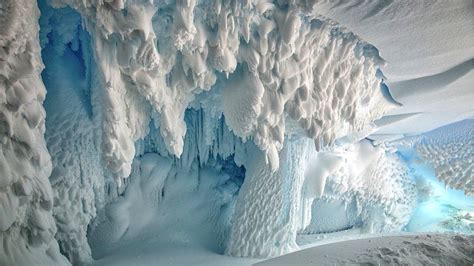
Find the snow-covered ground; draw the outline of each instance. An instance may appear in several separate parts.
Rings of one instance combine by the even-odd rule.
[[[472,265],[474,262],[474,236],[470,235],[436,234],[410,234],[408,235],[367,237],[351,240],[331,240],[335,243],[327,243],[282,256],[255,264],[260,266],[307,265]]]

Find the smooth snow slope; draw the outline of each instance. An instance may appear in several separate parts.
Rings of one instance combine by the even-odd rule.
[[[348,1],[340,0],[338,1],[314,1],[314,10],[337,21],[355,33],[376,46],[387,63],[383,71],[392,96],[405,106],[391,111],[391,115],[407,114],[406,118],[380,130],[377,134],[413,134],[426,132],[441,126],[474,116],[474,109],[471,104],[474,100],[474,64],[473,60],[474,52],[474,3],[470,0],[448,1],[372,1],[368,0]]]
[[[355,240],[343,241],[331,244],[322,245],[310,248],[255,264],[259,266],[263,266],[267,265],[276,266],[297,265],[301,266],[312,265],[430,265],[472,265],[474,262],[474,236],[458,235],[444,234],[446,235],[428,235],[381,236],[373,238],[367,238]]]

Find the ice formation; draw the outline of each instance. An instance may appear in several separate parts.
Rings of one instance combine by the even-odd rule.
[[[419,136],[406,139],[396,142],[391,145],[398,146],[402,149],[410,148],[415,150],[417,155],[424,161],[431,165],[434,169],[437,177],[449,187],[462,190],[469,195],[474,195],[474,166],[473,162],[474,158],[474,120],[465,120],[435,130]]]
[[[40,76],[43,66],[40,56],[38,29],[39,11],[35,1],[4,1],[0,6],[0,22],[2,26],[0,30],[0,134],[1,138],[0,155],[0,265],[31,265],[38,264],[51,265],[67,263],[66,259],[61,255],[55,238],[56,226],[52,215],[53,201],[53,192],[48,178],[51,172],[51,161],[43,135],[45,131],[45,112],[42,104],[45,98],[46,91]]]
[[[273,256],[296,248],[295,239],[299,220],[296,214],[287,215],[298,212],[303,175],[294,172],[302,166],[288,165],[290,161],[303,160],[305,154],[284,154],[285,134],[296,134],[296,139],[307,136],[315,140],[317,150],[330,145],[338,138],[363,129],[382,114],[390,105],[380,91],[380,80],[376,72],[383,62],[376,49],[333,22],[313,14],[306,5],[292,4],[288,7],[270,3],[213,3],[188,1],[183,3],[113,2],[55,1],[50,3],[60,11],[51,12],[46,10],[43,42],[57,53],[64,60],[72,60],[74,53],[93,54],[95,64],[83,62],[83,85],[76,88],[87,106],[79,110],[52,110],[52,112],[75,112],[64,127],[81,132],[76,139],[64,142],[61,137],[47,134],[54,165],[52,182],[57,196],[58,212],[54,214],[61,231],[58,236],[61,246],[73,261],[87,261],[89,251],[85,236],[88,222],[95,216],[94,201],[105,202],[104,198],[95,200],[100,182],[92,176],[112,174],[119,185],[129,176],[133,159],[137,155],[135,142],[150,134],[150,121],[161,135],[159,153],[180,158],[180,165],[189,166],[196,158],[205,166],[210,155],[226,158],[234,153],[236,162],[252,169],[253,162],[246,162],[232,147],[227,151],[204,150],[219,136],[214,132],[204,132],[204,139],[196,142],[198,153],[191,143],[186,149],[185,136],[189,126],[184,120],[187,107],[200,108],[208,127],[214,127],[222,113],[232,133],[228,134],[231,138],[250,139],[259,149],[248,154],[262,154],[263,158],[249,173],[270,167],[267,171],[248,179],[236,207],[235,233],[230,236],[228,252],[240,256]],[[276,216],[287,221],[277,221],[276,227],[288,227],[272,241],[270,234],[240,234],[237,230],[262,229],[270,217],[263,217],[258,227],[252,226],[247,214],[250,210],[243,210],[255,195],[245,188],[254,186],[259,179],[272,183],[280,195],[277,201],[269,201],[277,210],[281,204],[292,202],[297,205],[283,209]],[[107,170],[93,165],[97,160],[92,138],[101,131],[100,152]],[[62,190],[77,186],[78,182],[84,185],[67,200],[61,200]],[[85,204],[86,212],[71,207],[64,213],[64,206],[78,200]],[[82,218],[81,226],[69,227],[68,217],[75,217],[74,213]],[[272,244],[259,251],[247,245],[253,241]],[[45,73],[44,78],[50,81],[51,87],[67,87],[75,84],[55,84],[54,77]],[[56,28],[55,23],[68,15],[69,28]],[[100,131],[90,132],[84,130],[92,121],[101,125]],[[71,154],[67,147],[73,148],[78,141],[82,147],[79,154]],[[52,115],[51,129],[61,124],[61,118]],[[62,64],[59,58],[51,60],[51,71]],[[93,118],[83,119],[76,115],[81,112],[90,112]],[[77,16],[66,9],[66,5],[78,11],[82,18],[79,22]],[[65,161],[76,166],[78,170],[63,169]],[[285,189],[294,190],[296,194],[286,199]],[[90,40],[80,27],[81,22],[90,34]],[[100,74],[95,77],[88,77],[93,70]],[[262,212],[260,204],[256,208],[253,212]],[[206,127],[203,122],[195,130]],[[204,98],[200,94],[210,90]],[[81,165],[87,165],[80,174]],[[69,178],[79,174],[82,178]],[[201,134],[188,132],[190,136]],[[83,171],[95,171],[87,175]],[[68,129],[60,133],[67,135]]]
[[[53,7],[70,6],[80,12],[93,39],[95,55],[103,89],[98,96],[101,100],[102,141],[101,150],[107,166],[119,182],[130,174],[131,163],[135,155],[134,142],[146,135],[152,110],[168,151],[179,158],[182,154],[186,129],[184,113],[197,94],[211,89],[221,73],[230,77],[222,93],[222,110],[229,126],[236,135],[244,139],[251,137],[258,147],[265,152],[266,159],[274,173],[278,168],[278,153],[283,147],[286,115],[298,121],[308,136],[315,139],[318,147],[329,144],[353,130],[361,130],[369,123],[382,115],[387,106],[380,92],[376,69],[383,62],[375,48],[361,41],[354,35],[328,21],[313,15],[306,5],[294,4],[283,7],[273,3],[255,2],[214,2],[178,1],[177,5],[159,2],[155,6],[148,2],[105,2],[54,0]],[[236,80],[240,80],[237,89]]]
[[[324,184],[317,186],[308,183],[305,187],[307,196],[312,196],[316,198],[312,206],[312,220],[309,226],[305,229],[305,233],[325,233],[338,231],[354,227],[358,227],[369,232],[393,232],[400,231],[408,222],[416,204],[417,196],[416,186],[409,173],[408,169],[397,155],[386,152],[380,147],[373,147],[369,141],[365,140],[350,147],[344,151],[340,151],[338,161],[344,161],[344,163],[338,163],[338,167],[333,169],[328,175]],[[309,182],[318,172],[309,171]],[[321,189],[312,193],[309,188],[316,188]],[[327,162],[325,165],[334,165]]]
[[[466,236],[450,234],[424,234],[420,235],[387,236],[332,243],[311,248],[260,263],[254,264],[260,266],[282,266],[294,264],[305,266],[314,265],[314,261],[326,265],[345,265],[349,264],[362,265],[368,264],[387,265],[428,265],[470,265],[474,260],[471,254],[474,252],[474,235]]]
[[[410,101],[393,92],[381,70],[385,63],[377,49],[343,26],[319,13],[329,14],[322,3],[309,1],[105,0],[52,0],[20,1],[7,0],[0,4],[0,148],[0,265],[66,265],[113,264],[118,261],[106,256],[114,253],[122,264],[132,257],[147,265],[137,252],[163,253],[156,246],[165,249],[194,248],[237,257],[268,258],[297,250],[299,234],[319,234],[356,228],[366,232],[416,231],[428,204],[452,204],[457,211],[444,226],[451,231],[472,231],[470,197],[455,202],[426,192],[429,173],[414,162],[427,167],[446,185],[473,195],[474,120],[468,120],[421,135],[408,136],[409,132],[397,132],[394,127],[420,115],[408,112]],[[462,66],[463,76],[470,74],[467,61]],[[381,117],[393,107],[400,107],[389,116]],[[429,81],[417,90],[431,88]],[[442,80],[451,71],[434,78]],[[461,214],[463,224],[455,223]],[[458,117],[469,117],[469,111]]]

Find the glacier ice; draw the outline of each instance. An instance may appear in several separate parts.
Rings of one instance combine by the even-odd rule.
[[[422,135],[394,134],[396,124],[421,116],[416,113],[384,115],[386,111],[401,106],[381,70],[385,63],[377,49],[338,23],[320,14],[312,1],[229,1],[185,0],[176,1],[118,0],[38,0],[41,15],[35,2],[8,0],[0,5],[0,48],[0,148],[0,264],[42,264],[53,265],[114,264],[107,254],[116,254],[118,259],[138,257],[141,249],[154,253],[157,246],[167,249],[196,248],[237,257],[273,257],[299,249],[297,235],[335,232],[353,228],[368,232],[423,231],[418,223],[424,222],[436,230],[473,232],[472,195],[473,124],[470,119]],[[441,188],[435,179],[468,195]]]
[[[186,132],[184,113],[197,94],[210,90],[221,73],[230,78],[223,88],[221,106],[217,105],[226,117],[226,122],[236,135],[245,139],[251,137],[257,146],[265,152],[266,160],[275,172],[278,168],[278,153],[283,147],[286,115],[297,120],[306,134],[315,140],[318,147],[326,145],[354,130],[361,130],[372,121],[380,117],[389,106],[380,92],[380,82],[375,72],[383,62],[376,49],[332,22],[314,15],[306,5],[297,3],[286,6],[271,3],[233,2],[179,1],[175,4],[160,2],[154,5],[147,1],[127,2],[118,1],[108,2],[57,0],[51,2],[56,7],[70,6],[81,14],[93,39],[94,52],[103,89],[97,96],[102,104],[99,108],[102,124],[101,152],[108,168],[119,182],[130,174],[131,163],[135,155],[134,142],[146,135],[152,112],[168,152],[178,157],[183,153],[183,139]],[[242,87],[235,88],[235,80],[243,80]]]
[[[304,233],[325,233],[337,231],[354,227],[358,227],[365,231],[372,232],[391,232],[400,231],[409,221],[413,210],[416,205],[417,195],[416,187],[408,169],[399,155],[385,152],[381,147],[373,147],[369,140],[364,140],[338,153],[341,158],[335,160],[345,160],[344,164],[339,163],[339,167],[329,173],[323,193],[319,191],[312,195],[310,190],[306,188],[306,194],[315,198],[312,208],[312,220],[309,226],[305,229]],[[341,219],[336,218],[335,214],[336,210],[342,212]],[[319,174],[319,172],[310,168],[309,175]],[[309,185],[304,188],[318,187]]]
[[[191,132],[185,118],[188,107],[197,108],[204,119],[194,130],[215,125],[222,114],[231,131],[227,135],[241,144],[250,139],[262,152],[264,160],[255,165],[255,171],[269,166],[268,171],[257,174],[246,182],[237,202],[237,210],[245,208],[256,192],[246,191],[259,179],[273,180],[286,179],[284,183],[276,183],[275,188],[281,195],[278,201],[269,201],[277,207],[284,202],[294,202],[295,206],[288,206],[275,215],[285,220],[274,225],[287,224],[287,229],[272,240],[269,232],[252,241],[273,243],[259,252],[243,244],[256,235],[231,234],[227,253],[243,256],[272,256],[295,249],[297,215],[289,214],[298,212],[303,175],[294,172],[299,166],[287,166],[288,162],[303,159],[304,155],[292,154],[282,159],[282,170],[279,157],[284,153],[285,134],[310,137],[315,140],[317,149],[321,149],[351,132],[363,129],[391,106],[381,93],[378,67],[384,63],[376,49],[333,22],[313,14],[305,5],[295,4],[285,8],[277,4],[235,3],[180,2],[176,4],[161,2],[154,5],[147,2],[118,2],[50,1],[52,6],[58,8],[44,24],[44,54],[51,48],[64,57],[69,53],[81,53],[87,59],[93,56],[95,63],[81,63],[85,77],[77,82],[88,83],[75,89],[84,97],[87,106],[73,112],[91,112],[92,119],[77,118],[77,125],[66,126],[76,131],[75,127],[95,123],[102,126],[94,132],[84,132],[79,139],[54,143],[59,137],[46,134],[53,159],[60,160],[54,164],[53,179],[58,197],[75,182],[81,182],[84,187],[75,193],[76,197],[65,201],[58,199],[57,223],[62,229],[57,238],[66,253],[80,261],[87,261],[89,251],[85,236],[86,226],[95,215],[94,201],[107,202],[103,199],[95,199],[102,181],[96,177],[112,174],[119,186],[130,173],[133,159],[138,155],[135,142],[159,131],[159,153],[180,158],[180,165],[189,167],[196,158],[205,165],[211,153],[225,158],[233,154],[236,163],[252,168],[243,158],[258,151],[248,152],[243,148],[236,151],[236,147],[224,150],[230,143],[206,152],[219,137],[215,132]],[[270,217],[263,217],[258,228],[248,223],[247,211],[237,212],[233,230],[261,230]],[[65,161],[93,172],[87,176],[80,172],[81,178],[69,178],[68,175],[78,175],[71,169],[61,172]],[[100,134],[100,154],[105,163],[106,169],[94,165],[97,161],[95,147],[91,140],[95,134]],[[66,203],[81,200],[88,211],[80,211],[70,208],[68,214],[61,210]],[[82,219],[82,229],[68,228],[68,219],[75,211]],[[83,150],[69,158],[68,146],[78,141],[82,141]],[[204,134],[204,139],[186,145],[187,136]],[[67,15],[70,29],[54,24]],[[55,87],[72,86],[67,84],[54,84],[54,76],[43,75]],[[51,71],[62,63],[46,54],[51,62]],[[295,194],[289,198],[284,197],[285,189],[295,190]],[[51,129],[62,123],[53,116],[51,120]],[[80,20],[66,6],[75,10],[82,16]],[[81,29],[80,23],[90,33],[90,37]],[[94,77],[86,76],[93,71],[99,73]],[[262,212],[258,204],[252,212]],[[221,144],[229,139],[223,135]],[[150,122],[155,131],[150,134]],[[57,144],[62,148],[56,154]]]
[[[462,190],[469,195],[474,195],[474,171],[473,167],[474,153],[474,120],[470,119],[439,128],[424,134],[406,138],[390,144],[406,151],[414,150],[416,155],[423,161],[428,163],[433,167],[437,177],[449,187]]]
[[[53,201],[53,192],[48,178],[51,172],[51,161],[43,134],[45,130],[45,111],[42,104],[45,98],[46,91],[40,76],[43,66],[40,55],[38,28],[39,11],[35,1],[3,1],[0,7],[0,20],[2,26],[0,30],[0,139],[0,265],[27,265],[42,264],[46,265],[67,264],[66,258],[61,255],[55,238],[56,226],[52,215]]]

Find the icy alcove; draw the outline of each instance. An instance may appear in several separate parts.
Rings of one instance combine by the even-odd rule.
[[[370,232],[422,230],[417,224],[424,211],[423,205],[416,206],[427,175],[433,179],[433,171],[419,172],[405,152],[391,153],[394,149],[407,146],[437,170],[441,160],[457,161],[457,174],[435,172],[436,176],[451,186],[472,194],[472,169],[462,164],[472,159],[472,149],[462,149],[463,158],[449,152],[441,157],[431,151],[440,145],[418,140],[382,143],[366,139],[379,125],[371,123],[396,104],[383,82],[384,78],[379,68],[383,63],[376,49],[343,27],[315,13],[307,3],[259,2],[158,1],[154,3],[146,1],[55,1],[39,1],[41,57],[45,67],[41,75],[47,91],[44,107],[46,111],[45,140],[39,133],[37,143],[46,142],[52,166],[50,178],[52,200],[44,215],[50,219],[50,236],[40,236],[54,247],[44,257],[60,256],[54,246],[56,239],[62,254],[73,264],[106,263],[149,263],[156,259],[166,263],[195,263],[197,258],[233,261],[219,254],[241,257],[272,257],[298,249],[298,234],[335,232],[352,228]],[[472,233],[472,219],[466,216],[459,226],[446,224],[445,229]],[[468,148],[472,143],[472,122],[467,120],[459,135]],[[472,211],[472,197],[463,196],[453,208],[466,212]],[[4,247],[6,263],[16,262],[16,255]],[[446,200],[437,196],[436,206],[446,205]],[[35,84],[41,85],[38,68]],[[457,216],[448,210],[442,217]],[[39,49],[33,50],[32,54],[39,57]],[[8,96],[8,107],[15,97]],[[424,201],[432,202],[428,192]],[[29,117],[31,112],[15,118]],[[457,141],[444,138],[448,144]],[[7,209],[5,217],[13,217]],[[415,210],[415,220],[409,220]]]

